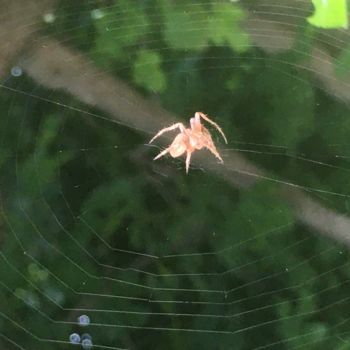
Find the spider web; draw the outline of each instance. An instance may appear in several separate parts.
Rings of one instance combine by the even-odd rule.
[[[77,4],[66,2],[37,4],[33,1],[2,9],[4,25],[2,40],[6,72],[2,79],[1,163],[2,167],[0,278],[0,343],[2,349],[66,349],[75,346],[70,339],[71,334],[89,334],[94,348],[111,349],[197,348],[238,349],[347,349],[349,316],[346,311],[349,302],[347,232],[349,156],[347,140],[348,86],[345,77],[348,33],[311,30],[304,20],[311,12],[309,2],[182,3],[84,1]],[[185,175],[183,160],[164,157],[153,163],[152,159],[162,148],[161,142],[148,146],[147,141],[161,128],[179,120],[186,123],[196,110],[204,110],[222,127],[229,140],[228,145],[220,144],[220,137],[209,127],[225,163],[221,165],[205,150],[194,154],[189,176]],[[238,28],[231,28],[223,14],[231,6]],[[205,24],[217,22],[217,30],[205,32]],[[89,325],[78,324],[78,318],[83,315],[90,317]],[[164,147],[177,135],[168,134]],[[230,27],[237,37],[225,36]]]

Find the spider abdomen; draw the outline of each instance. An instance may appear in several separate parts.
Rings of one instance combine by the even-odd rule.
[[[177,135],[172,143],[169,148],[169,152],[172,157],[178,157],[185,153],[187,149],[188,140],[188,136],[181,133]]]

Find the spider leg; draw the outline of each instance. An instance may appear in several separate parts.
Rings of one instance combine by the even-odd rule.
[[[159,153],[153,160],[155,160],[163,156],[169,152],[169,148],[166,148],[166,149]]]
[[[157,138],[166,132],[173,130],[177,128],[179,128],[181,132],[183,132],[185,131],[185,127],[184,127],[183,123],[177,123],[162,129],[148,142],[151,143]]]
[[[187,152],[186,163],[186,174],[188,174],[190,162],[191,156],[191,152]]]
[[[207,148],[215,157],[219,159],[221,163],[225,163],[224,162],[217,150],[214,144],[212,142],[210,143],[206,145],[205,144],[205,148]]]
[[[213,121],[203,113],[201,112],[196,112],[195,114],[195,118],[198,119],[202,118],[216,127],[219,132],[220,132],[224,139],[227,145],[227,143],[228,143],[225,135],[219,125]]]

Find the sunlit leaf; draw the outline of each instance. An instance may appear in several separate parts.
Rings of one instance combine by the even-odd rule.
[[[348,28],[347,5],[346,0],[312,0],[315,7],[315,13],[307,19],[309,23],[317,27],[324,28]]]

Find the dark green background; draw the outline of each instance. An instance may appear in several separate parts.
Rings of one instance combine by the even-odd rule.
[[[207,170],[194,165],[186,176],[182,159],[163,158],[154,163],[152,159],[160,149],[146,145],[152,135],[122,124],[99,108],[91,108],[62,89],[51,90],[25,73],[21,77],[3,76],[0,97],[1,230],[0,240],[0,349],[72,349],[67,342],[71,333],[89,331],[96,345],[134,349],[349,349],[349,255],[346,247],[299,222],[284,198],[277,195],[280,182],[306,187],[305,193],[335,212],[348,215],[350,186],[349,175],[350,118],[347,104],[318,80],[318,72],[307,69],[314,48],[321,47],[332,55],[339,79],[346,75],[348,68],[347,35],[336,41],[336,32],[321,32],[306,23],[312,7],[285,1],[277,4],[254,1],[247,2],[123,1],[60,1],[54,11],[55,22],[47,23],[39,17],[31,21],[38,35],[48,37],[80,53],[102,71],[125,82],[149,100],[176,114],[184,124],[198,110],[204,111],[221,125],[229,141],[226,146],[215,130],[209,127],[224,159],[236,151],[257,166],[267,170],[266,176],[249,189],[238,189]],[[254,15],[287,28],[296,40],[289,50],[269,52],[247,34],[246,21]],[[80,314],[89,314],[92,324],[84,330],[75,324]],[[18,52],[9,66],[20,65],[22,52]],[[271,35],[271,45],[280,43]],[[4,4],[3,17],[9,11]]]

